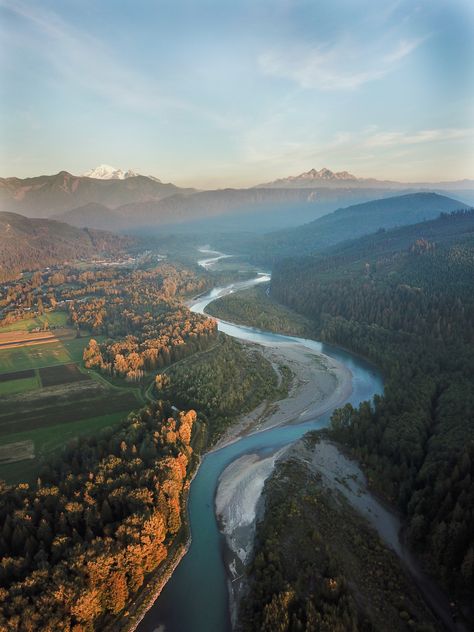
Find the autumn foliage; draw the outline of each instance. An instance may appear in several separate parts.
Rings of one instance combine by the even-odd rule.
[[[83,439],[67,451],[34,488],[24,484],[9,487],[3,483],[0,492],[0,550],[2,558],[0,570],[0,630],[84,632],[101,629],[107,618],[122,611],[129,598],[141,587],[147,576],[163,562],[180,529],[183,492],[187,488],[189,464],[192,457],[191,438],[196,412],[176,413],[161,403],[130,416],[118,429],[110,430],[100,437]]]

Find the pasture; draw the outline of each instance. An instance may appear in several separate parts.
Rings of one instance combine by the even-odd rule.
[[[0,380],[0,397],[13,394],[26,392],[32,390],[38,389],[41,386],[37,373],[34,371],[31,377],[17,378],[6,380]],[[10,373],[9,376],[14,374]]]
[[[63,448],[71,441],[81,436],[92,434],[99,434],[101,430],[114,425],[125,419],[130,411],[126,410],[118,412],[96,416],[62,425],[50,426],[32,431],[14,433],[8,436],[8,444],[3,444],[5,450],[10,450],[11,443],[19,443],[30,442],[34,445],[33,457],[29,456],[24,460],[17,459],[13,462],[2,464],[0,461],[0,478],[4,480],[9,484],[13,484],[24,481],[30,483],[35,482],[43,466],[49,462],[49,457]],[[136,402],[133,408],[137,408]],[[0,443],[4,443],[1,437]]]
[[[85,336],[80,338],[58,338],[39,344],[0,347],[0,477],[10,483],[34,481],[44,465],[49,463],[53,454],[73,439],[82,435],[99,432],[103,428],[117,423],[142,405],[139,388],[130,386],[117,387],[93,372],[84,370],[82,362],[83,350],[92,336]],[[29,333],[27,328],[17,333],[26,333],[22,339],[26,340],[36,332]],[[93,336],[100,341],[101,336]]]
[[[48,366],[82,362],[82,358],[83,350],[90,340],[91,336],[54,341],[46,344],[29,345],[20,347],[0,348],[0,374],[34,368],[39,368]],[[94,336],[99,342],[103,337],[97,336]]]
[[[68,315],[66,311],[56,311],[48,312],[40,316],[22,319],[10,324],[0,326],[0,333],[4,332],[23,331],[30,332],[37,328],[43,328],[45,321],[49,326],[50,328],[63,327],[67,327],[67,319]]]

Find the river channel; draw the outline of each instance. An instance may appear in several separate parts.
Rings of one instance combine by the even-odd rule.
[[[248,453],[270,453],[297,440],[307,432],[327,426],[332,412],[328,412],[317,418],[306,420],[302,423],[276,427],[246,436],[220,449],[208,453],[203,456],[198,472],[190,488],[188,507],[192,541],[189,549],[155,603],[145,616],[138,628],[139,632],[229,632],[230,622],[226,571],[223,557],[224,539],[218,528],[214,506],[214,498],[220,475],[227,466],[236,459]],[[218,320],[219,330],[240,340],[264,344],[296,344],[325,355],[344,365],[352,373],[352,392],[346,401],[356,406],[361,402],[383,392],[383,378],[376,368],[360,358],[346,351],[316,341],[271,333]],[[244,289],[269,280],[269,275],[262,274],[254,279],[214,289],[191,304],[192,310],[201,314],[210,302],[221,296]]]

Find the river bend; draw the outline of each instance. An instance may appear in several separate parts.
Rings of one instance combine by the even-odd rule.
[[[229,632],[230,622],[226,571],[223,557],[224,539],[218,528],[215,515],[214,500],[219,478],[224,469],[237,458],[249,453],[270,453],[297,440],[307,432],[327,426],[331,415],[331,411],[315,419],[306,420],[302,423],[276,427],[246,436],[220,449],[208,453],[203,456],[197,475],[191,485],[188,502],[189,519],[192,538],[191,546],[163,590],[159,598],[145,616],[138,628],[139,632]],[[286,343],[296,344],[325,355],[344,365],[352,373],[352,392],[346,401],[356,406],[361,402],[383,392],[383,380],[379,371],[364,360],[348,352],[317,341],[271,333],[218,320],[219,330],[240,340],[268,345]],[[268,274],[260,274],[254,279],[214,289],[189,305],[194,312],[203,313],[206,306],[216,298],[271,280]],[[206,259],[206,268],[211,263]]]

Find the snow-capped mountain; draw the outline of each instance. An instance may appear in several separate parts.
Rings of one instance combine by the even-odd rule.
[[[86,172],[82,176],[96,179],[109,180],[114,180],[112,179],[123,180],[132,177],[138,176],[139,174],[130,169],[126,171],[114,167],[106,164],[102,164],[97,167]]]
[[[472,189],[474,184],[473,180],[437,182],[402,182],[372,178],[357,177],[346,171],[334,172],[327,168],[313,169],[295,176],[290,176],[258,185],[254,188],[279,189],[337,189],[346,190],[369,189],[392,190],[412,190],[417,189],[440,190],[457,190]]]
[[[401,183],[386,181],[380,181],[373,178],[363,178],[357,177],[346,171],[334,172],[329,169],[325,168],[319,170],[313,169],[295,176],[291,176],[278,179],[272,182],[258,185],[258,188],[334,188],[348,189],[369,188],[398,188],[408,186]]]
[[[292,188],[297,187],[308,187],[335,186],[356,184],[363,181],[363,180],[346,171],[334,172],[329,169],[325,168],[319,170],[313,169],[295,176],[290,176],[285,178],[281,178],[272,182],[263,185],[259,185],[260,187],[281,188],[288,187]]]
[[[309,171],[301,174],[297,176],[291,176],[285,179],[290,181],[301,180],[318,181],[325,180],[323,181],[345,180],[353,180],[355,181],[359,179],[352,174],[351,174],[346,171],[338,172],[334,172],[326,168],[323,168],[319,171],[313,168]]]

